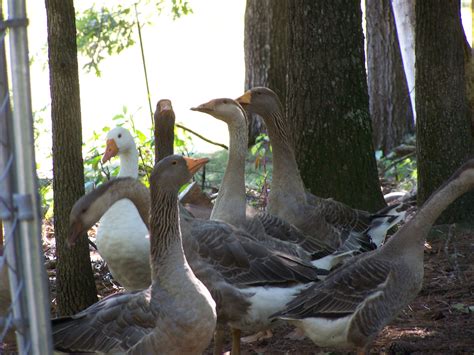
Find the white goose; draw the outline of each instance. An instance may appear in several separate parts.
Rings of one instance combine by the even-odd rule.
[[[144,265],[149,265],[149,235],[147,227],[143,222],[134,204],[128,199],[122,199],[113,204],[101,219],[96,238],[96,243],[99,253],[107,262],[110,272],[119,283],[128,290],[136,290],[143,289],[149,286],[151,278],[150,269],[146,272],[137,273],[136,269],[143,269]],[[103,157],[103,162],[106,162],[118,154],[120,158],[120,168],[119,177],[125,177],[138,178],[138,152],[133,138],[129,131],[122,127],[116,127],[108,132],[107,136],[106,151]]]

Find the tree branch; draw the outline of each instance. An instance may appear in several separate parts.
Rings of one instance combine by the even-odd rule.
[[[207,142],[211,144],[219,146],[227,150],[228,150],[228,147],[226,145],[212,141],[208,139],[196,132],[180,124],[176,124],[176,126],[190,133]]]

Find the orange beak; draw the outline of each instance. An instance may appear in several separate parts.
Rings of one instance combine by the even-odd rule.
[[[114,139],[108,139],[106,143],[106,150],[103,156],[102,161],[104,163],[105,163],[118,154],[119,150]]]
[[[196,158],[182,157],[185,159],[189,172],[193,175],[203,166],[208,162],[209,162],[209,159],[207,158],[202,158],[194,159]]]
[[[236,99],[237,102],[243,106],[244,105],[249,105],[251,102],[251,93],[250,91],[246,91],[245,93]]]

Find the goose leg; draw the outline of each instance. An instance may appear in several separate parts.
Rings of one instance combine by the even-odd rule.
[[[225,339],[225,329],[221,326],[217,326],[214,335],[214,344],[213,355],[221,355],[223,352],[224,345]]]
[[[241,353],[240,344],[240,340],[241,330],[232,328],[232,344],[231,355],[240,355]]]

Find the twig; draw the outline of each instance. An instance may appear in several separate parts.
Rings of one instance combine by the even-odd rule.
[[[141,32],[141,29],[138,14],[137,7],[137,3],[134,4],[135,10],[136,19],[138,30],[139,40],[140,44],[142,61],[144,72],[146,86],[147,92],[147,96],[149,107],[152,126],[153,126],[153,115],[154,117],[151,101],[150,91],[149,87],[148,78],[145,59],[143,43]]]
[[[227,150],[228,150],[228,147],[226,145],[212,141],[206,138],[200,134],[180,124],[176,124],[176,126],[190,133],[207,142],[211,144],[219,146]]]

